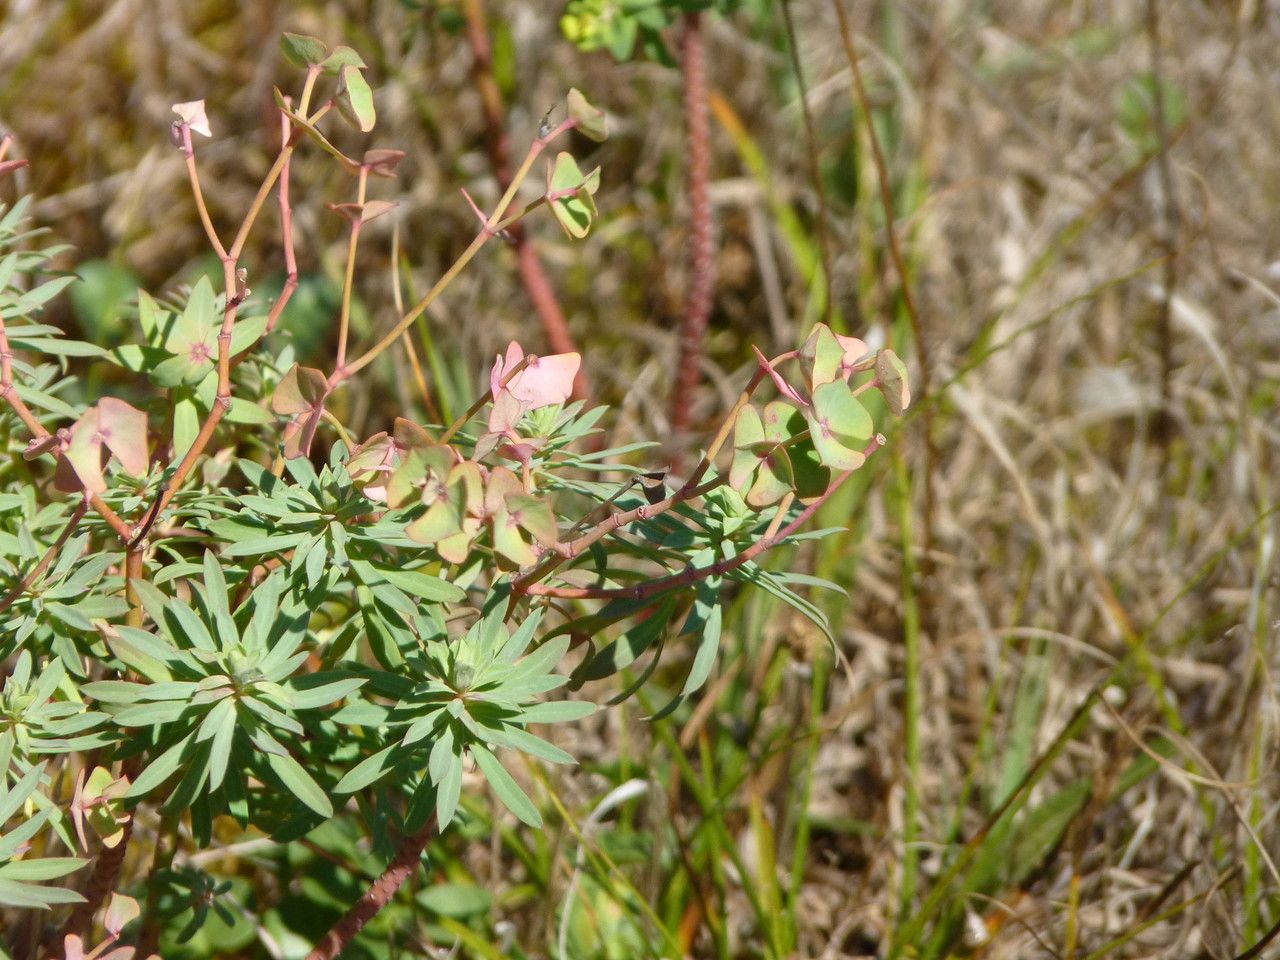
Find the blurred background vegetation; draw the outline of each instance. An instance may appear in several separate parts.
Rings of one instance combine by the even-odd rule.
[[[1280,7],[1270,0],[1010,0],[998,3],[844,0],[848,33],[829,0],[746,0],[705,18],[716,282],[690,445],[715,425],[754,363],[749,349],[790,350],[817,320],[899,350],[930,385],[881,457],[819,519],[845,531],[771,561],[838,584],[810,595],[831,617],[836,643],[762,590],[733,604],[714,681],[697,701],[658,723],[644,719],[685,670],[671,650],[640,696],[573,731],[576,770],[515,770],[551,814],[545,833],[517,829],[472,798],[467,823],[431,846],[428,875],[359,939],[350,957],[473,956],[694,957],[1233,957],[1243,955],[1280,920],[1276,770],[1276,408],[1280,338]],[[137,286],[158,296],[213,266],[168,131],[172,102],[206,98],[215,137],[196,146],[215,224],[238,222],[280,136],[271,87],[297,84],[276,43],[282,29],[354,46],[368,62],[380,120],[369,145],[408,151],[394,181],[376,181],[372,194],[401,204],[366,231],[354,329],[364,337],[394,321],[393,256],[408,290],[424,291],[475,234],[463,187],[485,208],[497,198],[472,29],[481,24],[513,153],[520,156],[546,110],[575,85],[608,110],[613,134],[603,146],[575,140],[578,158],[603,167],[600,228],[572,243],[544,216],[526,226],[584,358],[593,401],[610,404],[609,443],[666,437],[689,255],[682,73],[650,47],[621,62],[565,39],[558,0],[213,3],[193,0],[12,0],[0,5],[0,126],[31,165],[4,184],[5,200],[32,191],[34,218],[74,247],[61,260],[85,279],[57,304],[57,322],[105,346],[125,339]],[[223,849],[176,860],[174,877],[232,879],[225,905],[185,947],[173,941],[192,915],[177,884],[164,956],[299,957],[381,867],[353,818],[285,846],[228,832]],[[414,333],[443,415],[464,407],[489,358],[512,337],[545,352],[542,328],[509,249],[489,248]],[[330,351],[347,233],[324,203],[351,200],[351,181],[326,157],[304,146],[292,164],[301,288],[282,325],[306,358]],[[404,409],[422,412],[402,354],[344,397],[352,431],[368,435]],[[256,293],[280,286],[284,268],[270,228],[244,258]],[[90,389],[112,390],[106,369],[90,371]],[[661,34],[674,54],[681,24]]]

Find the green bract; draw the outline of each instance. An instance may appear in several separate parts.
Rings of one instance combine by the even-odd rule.
[[[600,172],[598,168],[587,175],[582,174],[574,158],[568,153],[560,152],[547,173],[547,195],[555,217],[570,238],[580,239],[586,236],[597,214],[594,198],[600,183]]]
[[[309,66],[321,64],[327,55],[327,49],[323,42],[316,37],[285,32],[281,39],[280,46],[281,50],[287,59],[296,66],[305,68]]]
[[[813,393],[813,406],[806,412],[811,437],[821,462],[824,466],[843,471],[857,469],[866,461],[862,447],[872,437],[873,425],[870,415],[844,382],[838,380],[820,385]]]
[[[909,406],[911,397],[905,364],[892,350],[886,349],[877,354],[875,365],[877,384],[891,412],[899,415]]]
[[[751,405],[742,409],[735,424],[734,443],[735,454],[729,482],[737,490],[747,489],[746,500],[753,507],[762,508],[776,503],[795,486],[795,479],[790,458],[785,445],[791,436],[791,418],[795,409],[775,400],[766,407],[763,417]]]
[[[372,90],[361,72],[360,67],[348,65],[340,69],[339,104],[341,112],[363,132],[368,133],[373,129],[376,119]]]
[[[597,142],[603,142],[607,137],[607,126],[604,112],[590,104],[584,95],[575,88],[570,90],[567,96],[567,107],[569,116],[577,122],[577,129],[586,137]]]

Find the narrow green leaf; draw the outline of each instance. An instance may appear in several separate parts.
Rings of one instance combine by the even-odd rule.
[[[465,597],[465,591],[438,577],[416,570],[403,570],[379,566],[364,560],[353,557],[349,560],[352,567],[366,584],[372,585],[385,581],[414,596],[433,602],[457,602]]]
[[[54,808],[50,807],[40,811],[0,838],[0,861],[10,860],[16,856],[36,834],[41,831],[54,812]]]
[[[605,647],[575,672],[574,680],[595,680],[610,676],[629,665],[655,641],[665,628],[675,607],[675,598],[671,597],[664,601],[660,608],[642,622],[632,627],[616,640]]]
[[[518,727],[505,724],[502,728],[481,728],[487,742],[493,745],[504,747],[553,763],[562,764],[573,764],[577,762],[571,754],[545,740]]]
[[[189,703],[178,701],[162,701],[153,703],[142,703],[127,707],[115,713],[114,718],[118,725],[126,727],[138,727],[172,723],[181,717],[189,707]]]
[[[375,782],[388,773],[399,759],[400,754],[395,752],[399,745],[393,744],[366,758],[345,774],[334,788],[337,793],[353,793]]]
[[[68,857],[51,857],[29,860],[11,861],[0,866],[0,876],[10,880],[21,881],[41,881],[58,878],[79,869],[88,861],[82,858]]]
[[[223,550],[222,555],[230,559],[244,556],[256,556],[264,554],[281,552],[294,548],[309,536],[304,533],[291,533],[252,537],[232,543]]]
[[[194,647],[209,652],[216,652],[221,645],[215,643],[204,623],[191,607],[181,601],[175,600],[168,604],[166,612],[168,631],[175,640],[184,640]]]
[[[148,679],[156,682],[169,680],[173,677],[167,664],[174,658],[173,652],[157,637],[141,629],[128,627],[116,627],[114,636],[106,634],[106,642],[113,655],[129,667]],[[142,587],[144,582],[140,582],[136,585]]]
[[[161,807],[162,812],[173,814],[189,809],[202,794],[209,774],[210,766],[210,750],[208,744],[197,744],[184,755],[184,768],[182,776]]]
[[[22,295],[14,306],[15,312],[19,315],[24,315],[35,310],[51,300],[70,284],[80,278],[74,275],[67,275],[50,280],[33,288]]]
[[[335,673],[316,673],[294,679],[289,687],[295,709],[301,710],[318,708],[332,704],[356,691],[367,682],[365,678],[343,677]]]
[[[695,657],[681,694],[686,696],[701,688],[708,678],[719,649],[722,625],[723,608],[719,601],[719,591],[717,587],[710,599],[710,610],[705,613],[700,609],[704,604],[704,598],[700,596],[691,619],[695,616],[701,632]]]
[[[27,800],[35,791],[39,785],[44,769],[44,764],[33,764],[6,794],[0,790],[0,824],[5,823]]]
[[[463,761],[461,756],[450,754],[442,777],[437,785],[436,800],[436,809],[438,829],[443,831],[454,817],[460,795],[463,776]]]
[[[0,878],[0,905],[31,909],[50,909],[53,905],[85,902],[84,897],[75,891],[64,888],[34,886],[7,879]]]
[[[203,556],[203,582],[205,590],[205,599],[221,642],[225,645],[233,642],[239,638],[239,632],[235,625],[231,615],[229,603],[230,595],[221,564],[213,551],[206,550]]]
[[[447,765],[455,755],[459,755],[455,747],[455,737],[452,723],[446,725],[433,745],[429,755],[428,764],[428,775],[433,782],[440,783],[447,771]]]
[[[516,681],[549,674],[564,657],[571,642],[570,637],[562,635],[547,641],[517,662],[505,680]]]
[[[236,713],[231,698],[220,701],[211,712],[211,715],[222,709],[210,747],[209,762],[209,786],[212,791],[218,789],[223,782],[230,759],[236,728]]]
[[[196,736],[193,730],[157,757],[150,761],[131,785],[124,797],[132,799],[145,796],[166,781],[178,767],[182,760],[184,751]]]
[[[541,816],[533,803],[514,779],[492,753],[486,748],[478,744],[471,744],[469,749],[481,772],[491,785],[500,801],[510,809],[521,821],[535,828],[540,828],[543,824]]]
[[[121,681],[100,681],[84,684],[80,689],[83,695],[101,702],[131,704],[144,699],[144,693],[147,689],[147,685]]]
[[[333,815],[333,807],[324,791],[293,757],[286,755],[266,754],[266,761],[287,788],[304,804],[322,817],[328,818]]]
[[[597,704],[588,701],[574,700],[562,700],[537,703],[521,707],[520,720],[526,723],[547,723],[570,722],[585,718],[598,710]]]
[[[15,337],[10,340],[11,347],[18,349],[59,356],[76,357],[106,357],[106,352],[99,346],[81,341],[59,338],[31,338]]]

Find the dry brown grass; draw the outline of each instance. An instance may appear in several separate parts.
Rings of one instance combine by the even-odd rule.
[[[1046,750],[1096,683],[1118,681],[1032,794],[1033,806],[1079,776],[1095,788],[1061,839],[1017,884],[968,901],[989,930],[978,956],[1084,956],[1185,899],[1199,899],[1109,954],[1132,957],[1233,957],[1277,917],[1276,734],[1276,407],[1280,338],[1280,9],[1268,1],[1161,4],[1162,73],[1186,104],[1167,119],[1169,197],[1158,160],[1116,117],[1126,87],[1152,63],[1146,3],[1030,0],[974,5],[912,1],[852,7],[862,67],[877,107],[933,368],[936,472],[926,477],[919,415],[902,432],[912,502],[909,540],[929,574],[916,585],[922,624],[919,676],[904,681],[903,541],[892,470],[886,469],[840,549],[814,560],[851,589],[839,636],[852,669],[835,674],[824,716],[809,815],[817,825],[801,891],[798,956],[835,958],[882,952],[898,918],[909,763],[904,752],[904,683],[918,682],[920,888],[926,893],[945,861],[942,844],[972,837],[994,805],[994,785],[1012,750]],[[0,21],[0,126],[15,132],[40,218],[87,256],[111,256],[158,292],[188,270],[201,235],[165,134],[170,102],[206,96],[219,138],[201,153],[214,218],[244,207],[267,158],[278,31],[310,32],[359,47],[381,83],[378,144],[410,150],[399,184],[401,240],[421,289],[458,250],[472,227],[456,187],[493,196],[466,46],[427,16],[391,2],[231,5],[132,0],[81,4],[10,0]],[[675,354],[683,243],[677,74],[662,67],[577,54],[558,37],[552,3],[495,3],[509,19],[515,56],[509,123],[518,143],[568,85],[585,88],[617,118],[614,137],[602,148],[604,229],[572,247],[546,222],[533,228],[602,400],[616,403],[615,440],[662,435]],[[718,21],[710,27],[711,80],[767,158],[768,180],[754,179],[719,128],[714,171],[720,277],[701,415],[721,410],[752,340],[777,345],[795,338],[807,298],[805,280],[768,204],[771,192],[812,228],[817,219],[798,107],[774,16],[762,38]],[[835,298],[850,321],[888,336],[903,325],[863,123],[852,113],[849,70],[829,3],[794,3],[822,162],[844,187],[828,191]],[[508,336],[537,337],[508,256],[487,254],[486,266],[463,277],[431,320],[439,344],[471,372]],[[804,627],[777,616],[723,668],[772,736],[805,717],[809,685],[797,668],[770,689],[756,666],[762,644],[791,644],[805,661]],[[333,273],[342,259],[343,228],[313,203],[299,219],[302,270]],[[585,757],[648,756],[650,734],[629,706],[574,746]],[[762,760],[730,805],[760,790],[777,824],[792,821],[787,764],[803,760],[803,744],[787,745],[778,770]],[[387,233],[364,247],[369,316],[389,321]],[[1113,803],[1109,787],[1159,732],[1173,743],[1159,769]],[[343,182],[320,157],[294,163],[297,194],[335,200]],[[533,901],[508,911],[530,948],[554,925],[554,903]],[[611,780],[581,772],[556,782],[568,804],[584,816]],[[724,909],[746,956],[753,939],[749,910],[734,885]],[[1161,314],[1169,300],[1168,431],[1160,427]],[[686,830],[699,818],[677,783],[668,799]],[[501,851],[473,869],[498,884],[511,870]],[[933,543],[922,543],[924,484],[934,484]],[[730,817],[744,851],[757,840],[743,817]],[[708,715],[712,729],[731,728],[727,701]],[[656,791],[651,817],[664,818],[668,800]]]

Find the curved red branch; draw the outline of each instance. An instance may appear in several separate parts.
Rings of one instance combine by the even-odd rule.
[[[402,839],[393,859],[384,872],[349,910],[326,934],[307,957],[307,960],[334,960],[358,934],[366,923],[375,916],[388,903],[403,884],[418,868],[422,852],[434,833],[434,814],[422,829]]]
[[[560,587],[539,583],[531,583],[522,591],[527,595],[554,597],[564,599],[620,599],[645,600],[672,589],[682,587],[737,569],[794,535],[859,468],[855,468],[842,473],[833,480],[823,494],[813,501],[793,520],[784,527],[764,537],[734,556],[707,566],[697,567],[691,564],[681,571],[667,576],[645,581],[632,587]],[[877,434],[863,451],[865,457],[869,457],[884,444],[884,438]]]

